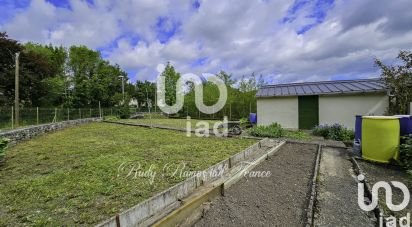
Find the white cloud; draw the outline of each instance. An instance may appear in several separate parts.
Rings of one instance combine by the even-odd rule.
[[[204,0],[200,2],[200,8],[194,9],[190,0],[161,0],[157,1],[143,0],[110,1],[96,0],[93,5],[82,1],[70,1],[71,9],[59,8],[42,0],[33,0],[26,10],[17,12],[13,18],[0,26],[0,29],[7,31],[11,37],[26,41],[31,40],[44,43],[50,42],[63,45],[83,44],[93,48],[101,48],[110,61],[120,64],[126,70],[138,73],[130,76],[139,79],[154,79],[157,64],[171,61],[181,73],[214,73],[222,69],[231,73],[238,78],[253,72],[265,75],[268,81],[277,82],[312,80],[324,80],[337,77],[346,78],[379,76],[372,62],[375,57],[385,60],[394,58],[400,49],[411,49],[412,31],[412,10],[409,0],[388,1],[384,0],[338,0],[332,5],[318,5],[313,0],[291,13],[290,8],[294,2],[290,0],[262,0],[258,1],[240,0],[223,1],[217,0]],[[159,29],[166,33],[162,36],[174,35],[166,41],[158,39]],[[296,33],[304,27],[315,24],[312,28],[302,34]],[[327,15],[316,18],[314,10]],[[160,27],[156,26],[161,17],[164,22]],[[284,23],[284,17],[293,18]],[[316,24],[320,19],[322,23]]]

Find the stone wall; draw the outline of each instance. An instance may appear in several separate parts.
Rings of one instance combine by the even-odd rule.
[[[101,121],[101,119],[99,118],[85,118],[87,119],[82,119],[66,121],[39,125],[26,127],[2,132],[0,132],[0,137],[10,138],[10,144],[13,145],[25,140],[28,140],[36,136],[55,131],[69,127],[73,126],[92,122]]]

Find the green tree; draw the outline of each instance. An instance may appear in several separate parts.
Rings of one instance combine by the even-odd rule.
[[[164,70],[161,75],[161,76],[165,77],[165,102],[167,105],[171,105],[175,104],[176,100],[176,90],[177,82],[180,77],[180,73],[176,72],[174,67],[168,62]]]
[[[97,69],[97,66],[101,58],[99,52],[91,50],[84,46],[72,46],[69,50],[69,67],[73,77],[72,84],[73,82],[73,95],[75,108],[76,107],[88,106],[92,104],[92,87],[95,86],[92,82],[93,76]]]
[[[0,33],[0,63],[1,67],[0,72],[0,83],[4,88],[4,94],[6,98],[5,104],[12,105],[14,98],[14,86],[15,80],[14,76],[15,62],[14,55],[16,52],[20,52],[20,81],[19,85],[20,89],[20,104],[23,106],[38,106],[43,104],[41,98],[48,95],[48,91],[43,81],[54,76],[55,74],[55,69],[48,57],[45,53],[39,51],[39,48],[26,48],[15,40],[8,38],[7,33]]]
[[[389,107],[388,112],[390,114],[408,114],[408,107],[410,102],[412,102],[412,52],[408,51],[400,51],[400,52],[397,58],[402,62],[402,65],[388,66],[382,63],[382,61],[378,59],[375,60],[376,64],[382,69],[381,77],[389,89],[391,94]]]
[[[156,88],[156,84],[152,82],[145,80],[144,82],[142,81],[137,81],[136,84],[136,93],[135,97],[136,97],[139,103],[139,106],[143,105],[146,106],[147,100],[148,99],[152,102],[153,106],[155,104]]]
[[[232,80],[232,74],[229,74],[222,70],[217,74],[215,75],[220,78],[222,80],[223,80],[226,86],[229,87],[233,86],[236,82],[233,78]]]

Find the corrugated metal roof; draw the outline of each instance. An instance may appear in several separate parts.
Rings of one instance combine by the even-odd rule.
[[[340,94],[360,93],[381,92],[386,92],[387,90],[385,85],[383,81],[378,78],[373,79],[349,80],[325,81],[283,84],[271,85],[264,86],[257,91],[256,97],[265,97],[288,96],[294,96],[317,95]]]

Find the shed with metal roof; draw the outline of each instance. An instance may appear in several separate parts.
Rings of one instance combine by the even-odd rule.
[[[381,79],[363,79],[359,80],[343,80],[282,84],[262,86],[256,94],[257,100],[258,125],[267,125],[274,122],[278,122],[284,127],[289,128],[310,129],[318,125],[339,123],[349,128],[354,128],[355,115],[382,115],[387,110],[388,104],[387,88]]]

